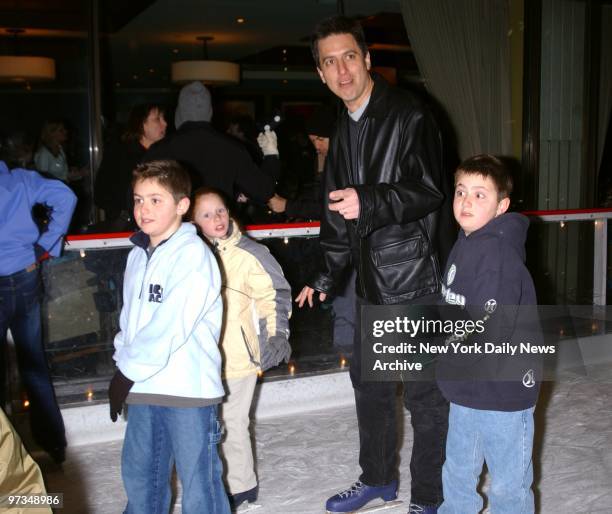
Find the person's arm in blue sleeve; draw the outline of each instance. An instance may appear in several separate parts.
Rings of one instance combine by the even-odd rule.
[[[56,257],[60,255],[62,248],[62,237],[66,234],[77,202],[77,198],[70,188],[62,182],[58,180],[44,178],[39,174],[35,172],[28,173],[28,189],[31,195],[30,199],[33,205],[38,203],[47,205],[51,210],[50,217],[47,229],[40,237],[36,243],[40,246],[52,256]]]

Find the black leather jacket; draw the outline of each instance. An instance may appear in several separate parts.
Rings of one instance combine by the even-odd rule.
[[[340,113],[335,134],[331,138],[325,171],[324,204],[320,238],[324,259],[324,270],[316,275],[308,284],[316,290],[333,294],[344,269],[352,263],[357,270],[357,294],[372,304],[396,304],[437,292],[440,288],[441,264],[438,249],[440,236],[452,243],[454,236],[447,228],[439,235],[440,209],[448,208],[450,197],[450,182],[444,171],[440,132],[429,111],[410,93],[390,86],[380,77],[373,75],[374,87],[360,127],[357,169],[350,169],[349,118],[344,107]],[[339,214],[328,209],[328,195],[331,190],[354,187],[359,195],[360,211],[358,220],[345,221]]]

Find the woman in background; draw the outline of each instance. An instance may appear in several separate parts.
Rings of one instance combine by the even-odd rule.
[[[53,121],[46,121],[43,125],[40,136],[40,144],[34,156],[34,161],[37,171],[50,175],[67,183],[69,176],[69,168],[63,146],[67,142],[68,133],[63,121]]]
[[[96,179],[94,191],[94,200],[96,205],[105,210],[105,220],[112,222],[127,222],[131,221],[132,201],[132,191],[131,187],[132,171],[141,160],[147,149],[154,143],[160,140],[165,136],[167,124],[163,107],[157,104],[148,103],[137,105],[132,108],[126,127],[119,141],[110,144],[103,157]]]

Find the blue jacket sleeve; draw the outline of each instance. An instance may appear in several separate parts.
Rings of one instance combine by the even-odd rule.
[[[31,194],[30,199],[33,205],[38,203],[47,205],[51,210],[50,218],[47,230],[41,235],[37,243],[51,255],[55,257],[60,255],[62,248],[62,237],[66,234],[76,205],[77,199],[75,195],[68,186],[58,180],[44,178],[39,174],[35,172],[31,172],[27,174],[28,188]]]

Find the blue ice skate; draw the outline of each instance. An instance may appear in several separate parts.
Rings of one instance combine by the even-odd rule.
[[[391,508],[401,504],[397,499],[397,479],[388,484],[383,486],[369,486],[359,481],[355,482],[351,487],[329,498],[326,503],[326,509],[328,514],[345,513],[343,514],[370,512]],[[375,503],[366,507],[372,500],[382,500]]]

